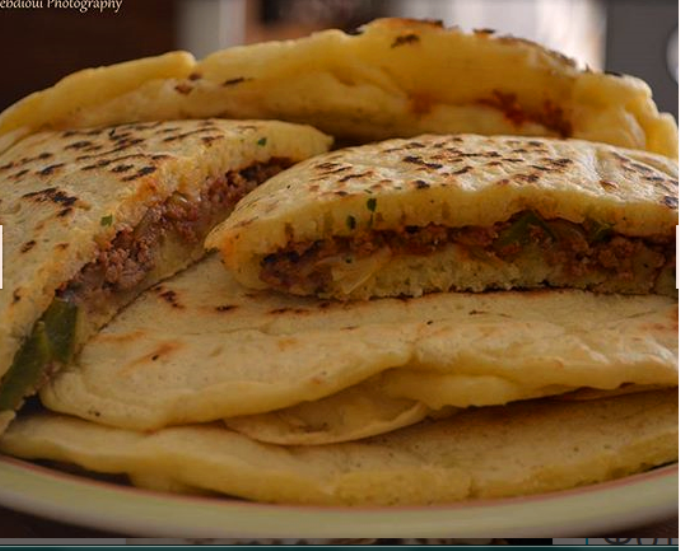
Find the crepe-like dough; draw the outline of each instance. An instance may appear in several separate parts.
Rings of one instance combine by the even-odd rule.
[[[626,395],[631,394],[661,390],[662,388],[655,385],[624,385],[616,389],[610,390],[604,390],[588,388],[579,389],[575,391],[553,396],[552,399],[558,400],[575,401],[587,401]]]
[[[333,238],[351,239],[382,231],[402,231],[406,227],[425,228],[431,224],[452,228],[471,226],[484,228],[506,221],[519,212],[532,211],[546,220],[560,218],[580,225],[590,220],[610,226],[612,231],[630,237],[654,237],[674,241],[677,218],[677,163],[661,156],[580,141],[472,135],[443,136],[426,135],[406,140],[394,140],[335,151],[309,160],[275,177],[241,201],[232,216],[210,233],[205,246],[220,249],[227,267],[243,285],[259,290],[269,286],[261,277],[264,259],[293,244],[309,244]],[[492,288],[534,287],[548,276],[553,266],[543,258],[522,260],[527,265],[515,265],[512,261],[476,256],[473,251],[450,245],[425,254],[378,249],[365,258],[359,256],[350,264],[345,263],[342,251],[322,262],[333,261],[332,281],[324,285],[323,296],[364,299],[376,296],[416,295],[439,290],[483,290],[492,283]],[[290,274],[293,284],[289,290],[296,294],[311,294],[315,287],[295,282],[303,268],[294,263]],[[622,279],[617,285],[624,287],[632,283]]]
[[[225,423],[228,428],[241,433],[257,441],[288,445],[315,445],[351,441],[389,432],[418,422],[426,418],[431,410],[421,402],[407,399],[390,397],[376,384],[370,380],[313,402],[306,402],[280,410],[263,414],[225,419]],[[448,411],[441,416],[454,412]]]
[[[648,85],[637,78],[580,70],[572,60],[526,40],[496,36],[483,30],[469,34],[431,22],[387,18],[370,23],[351,35],[332,29],[298,40],[250,45],[217,52],[196,63],[188,53],[177,53],[76,73],[47,90],[28,96],[0,115],[0,139],[8,143],[27,132],[46,127],[86,127],[127,122],[215,116],[286,120],[311,124],[331,134],[355,141],[368,141],[417,135],[425,132],[534,135],[572,137],[650,151],[677,158],[677,126],[671,114],[659,114]]]
[[[53,379],[41,393],[42,402],[51,409],[110,425],[145,430],[171,425],[263,413],[326,397],[394,367],[455,375],[477,384],[477,392],[465,393],[446,405],[489,405],[540,395],[550,386],[578,388],[584,386],[611,389],[627,383],[675,385],[677,380],[677,303],[671,297],[599,295],[576,291],[508,292],[478,294],[448,293],[408,300],[388,299],[346,304],[246,290],[229,277],[216,257],[212,257],[150,290],[124,311],[85,347],[76,366]],[[385,373],[384,389],[391,374]]]
[[[617,478],[677,460],[677,394],[675,390],[633,394],[612,399],[581,402],[534,401],[463,411],[448,419],[418,425],[360,442],[320,446],[286,447],[258,443],[218,425],[179,427],[144,433],[104,427],[91,422],[50,414],[18,419],[0,441],[1,451],[18,457],[73,463],[93,471],[111,473],[147,474],[176,481],[182,489],[196,487],[258,501],[285,503],[359,505],[404,505],[444,503],[462,500],[534,494],[571,488]]]
[[[0,379],[7,372],[17,351],[37,321],[53,300],[56,290],[75,276],[86,264],[95,260],[98,249],[110,242],[119,231],[134,228],[150,209],[178,191],[189,200],[196,200],[209,184],[229,171],[238,171],[255,164],[284,159],[295,162],[327,150],[331,139],[312,128],[280,122],[208,120],[196,121],[191,120],[129,125],[80,131],[44,132],[31,136],[0,156],[0,177],[1,181],[0,220],[4,227],[4,289],[0,291]],[[204,255],[199,242],[194,252],[164,268],[148,286],[182,269]]]
[[[69,125],[67,114],[74,114],[93,105],[103,104],[136,90],[147,82],[168,79],[185,78],[190,74],[196,62],[193,56],[187,52],[180,51],[124,62],[109,66],[81,70],[65,77],[52,87],[29,95],[8,108],[0,114],[0,153],[30,133],[49,128],[85,127],[82,125]],[[110,118],[110,125],[135,122],[142,119]],[[103,122],[88,126],[102,126],[107,124]],[[179,114],[174,119],[187,118]],[[53,124],[58,120],[62,124]]]
[[[225,419],[226,426],[255,440],[283,445],[315,445],[356,440],[385,433],[414,424],[428,417],[440,419],[455,414],[461,407],[495,405],[548,396],[557,398],[565,393],[579,395],[571,386],[551,385],[535,387],[509,381],[501,377],[486,375],[449,375],[407,368],[388,370],[363,382],[321,399],[266,413]],[[605,397],[618,390],[589,390]]]
[[[463,407],[474,405],[496,404],[549,396],[556,400],[584,401],[608,398],[627,394],[660,390],[663,386],[647,385],[627,385],[611,390],[584,388],[573,390],[569,387],[552,386],[530,389],[498,377],[486,376],[463,376],[435,374],[418,370],[401,369],[388,371],[359,384],[322,399],[263,414],[225,419],[226,426],[257,441],[286,445],[314,445],[352,441],[385,433],[414,424],[428,417],[440,419],[453,415]],[[457,403],[457,408],[446,404]]]

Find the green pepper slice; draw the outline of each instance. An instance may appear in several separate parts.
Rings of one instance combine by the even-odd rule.
[[[48,309],[42,317],[50,344],[51,352],[54,359],[64,364],[69,363],[73,357],[75,345],[75,334],[78,310],[76,305],[66,300],[59,298],[55,298]]]
[[[499,236],[494,243],[495,248],[500,249],[516,243],[526,245],[530,240],[530,229],[532,226],[539,227],[549,236],[554,240],[555,236],[548,224],[532,211],[527,211],[517,218],[508,228],[501,232]]]
[[[610,238],[613,234],[613,225],[591,219],[588,219],[585,224],[588,231],[588,235],[589,243],[594,244],[603,242]]]
[[[49,369],[55,363],[66,364],[71,360],[74,352],[77,315],[78,306],[59,298],[55,298],[48,309],[34,326],[31,335],[26,339],[17,353],[11,366],[0,385],[0,411],[15,410],[20,407],[23,399],[32,394],[46,377]]]

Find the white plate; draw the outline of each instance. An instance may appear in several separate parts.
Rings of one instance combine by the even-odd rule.
[[[674,465],[615,481],[567,491],[528,497],[483,501],[445,506],[380,508],[348,508],[265,505],[227,499],[168,495],[95,481],[59,472],[2,456],[0,460],[0,505],[65,522],[131,535],[166,537],[301,538],[424,537],[595,537],[620,528],[629,528],[671,516],[678,508],[678,467]]]

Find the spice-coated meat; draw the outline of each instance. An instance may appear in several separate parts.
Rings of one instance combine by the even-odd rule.
[[[394,255],[426,255],[434,253],[453,243],[480,257],[511,263],[514,257],[529,250],[540,252],[544,262],[551,266],[559,266],[562,272],[574,278],[585,277],[590,273],[607,271],[622,279],[632,280],[636,275],[636,266],[643,267],[637,271],[654,274],[648,285],[652,288],[662,269],[674,261],[672,242],[657,237],[643,239],[614,234],[591,228],[560,219],[542,221],[530,213],[519,213],[509,220],[489,227],[471,227],[453,228],[432,224],[423,227],[407,226],[397,230],[378,230],[357,232],[353,237],[337,236],[325,240],[292,243],[286,248],[269,255],[263,260],[260,277],[267,284],[287,290],[293,287],[311,289],[315,292],[324,292],[332,279],[331,271],[333,262],[355,262],[386,248]],[[522,218],[530,221],[522,227]]]
[[[70,281],[60,293],[68,295],[77,302],[87,302],[91,300],[101,300],[109,293],[129,290],[140,284],[146,276],[156,265],[162,240],[170,236],[188,245],[192,245],[203,239],[218,218],[224,218],[235,206],[238,201],[260,184],[285,168],[289,163],[283,160],[275,160],[266,164],[256,164],[240,171],[230,172],[217,179],[203,190],[198,200],[192,200],[176,192],[163,202],[149,208],[136,228],[120,230],[109,244],[101,248],[94,261],[86,265],[75,278]]]

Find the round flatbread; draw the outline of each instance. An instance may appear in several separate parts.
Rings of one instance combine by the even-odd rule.
[[[235,121],[208,119],[135,124],[79,130],[41,132],[30,136],[0,156],[0,222],[4,227],[4,288],[0,293],[0,412],[11,411],[46,378],[73,355],[87,339],[144,290],[205,256],[202,243],[209,230],[231,213],[237,201],[269,177],[296,162],[326,151],[332,140],[311,127],[273,121]]]
[[[190,74],[196,62],[193,56],[187,52],[178,51],[156,56],[129,61],[109,66],[81,70],[65,77],[52,87],[32,94],[14,104],[0,114],[0,153],[29,133],[43,129],[96,126],[105,126],[105,122],[85,126],[70,125],[66,122],[78,111],[90,109],[135,91],[147,82],[168,79],[182,79]],[[143,119],[132,119],[109,117],[109,125],[137,122]],[[179,115],[175,119],[186,118]],[[59,120],[63,124],[55,124]]]
[[[213,117],[276,119],[309,124],[343,139],[362,142],[417,135],[425,132],[532,135],[570,137],[655,152],[675,158],[678,150],[677,126],[671,114],[659,114],[648,85],[637,78],[579,69],[574,61],[531,42],[483,31],[468,33],[433,22],[402,19],[381,19],[364,26],[351,35],[338,30],[323,31],[302,39],[237,47],[214,53],[198,63],[181,53],[77,73],[49,89],[23,99],[0,116],[0,140],[10,143],[26,133],[43,128],[87,127],[128,122]]]
[[[675,231],[678,213],[678,164],[664,157],[584,141],[473,135],[426,135],[406,140],[398,139],[335,151],[300,164],[274,178],[240,202],[233,215],[209,235],[205,246],[219,249],[227,267],[242,284],[255,289],[272,288],[290,293],[345,300],[387,296],[414,296],[437,291],[474,291],[543,287],[584,289],[598,292],[677,295],[675,283]]]
[[[446,420],[424,423],[360,442],[316,446],[286,447],[257,443],[220,425],[178,427],[147,433],[116,429],[64,416],[46,414],[18,419],[0,441],[0,451],[19,457],[73,463],[95,472],[139,474],[147,473],[176,482],[182,490],[195,487],[252,500],[277,503],[363,505],[408,505],[446,503],[463,500],[517,496],[556,491],[621,477],[678,460],[677,391],[671,390],[626,395],[612,399],[581,402],[534,401],[464,411]]]
[[[237,285],[214,256],[146,292],[85,346],[76,367],[62,372],[41,391],[42,402],[51,409],[106,424],[140,430],[270,412],[327,397],[384,372],[386,390],[391,369],[413,370],[413,377],[427,382],[429,372],[462,377],[476,392],[450,395],[457,400],[435,405],[490,405],[588,386],[610,389],[626,383],[675,385],[677,380],[677,302],[669,297],[602,295],[574,291],[431,294],[417,299],[386,299],[348,304],[251,291]],[[428,386],[435,397],[440,381]]]
[[[357,440],[385,433],[414,424],[426,418],[431,411],[428,407],[417,401],[400,398],[392,398],[381,389],[377,381],[369,380],[322,399],[312,402],[304,402],[292,407],[263,414],[225,419],[225,424],[228,428],[258,441],[286,445],[317,445]],[[453,414],[449,409],[445,414]]]

